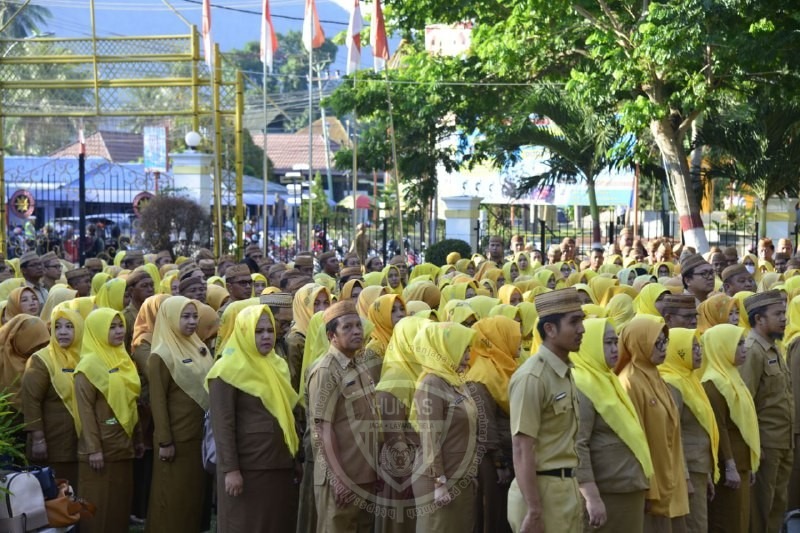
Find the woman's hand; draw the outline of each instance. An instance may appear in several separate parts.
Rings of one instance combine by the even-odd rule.
[[[725,480],[724,485],[729,488],[734,489],[738,489],[741,483],[741,479],[739,473],[735,469],[731,469],[725,468]]]
[[[607,522],[607,512],[604,503],[601,498],[598,497],[594,498],[586,499],[586,509],[589,516],[589,523],[592,527],[597,528],[601,527]]]
[[[167,446],[159,446],[159,460],[167,462],[173,462],[175,455],[175,448],[174,444],[171,444]]]
[[[104,467],[104,459],[103,452],[97,452],[89,455],[89,464],[92,469],[96,471],[101,471]]]
[[[452,499],[447,488],[446,484],[442,484],[435,487],[434,494],[434,500],[437,505],[447,505]]]
[[[225,489],[227,494],[232,497],[237,497],[243,493],[243,479],[240,470],[235,470],[225,474]]]
[[[38,439],[34,438],[32,445],[31,453],[32,459],[39,461],[43,461],[47,460],[48,456],[46,440],[45,441],[44,437]]]

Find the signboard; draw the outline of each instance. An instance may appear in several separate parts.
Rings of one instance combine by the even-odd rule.
[[[471,45],[471,39],[472,23],[467,22],[452,25],[442,24],[430,24],[425,27],[425,47],[426,51],[433,55],[448,56],[452,57],[456,56],[460,56],[467,53]]]
[[[168,169],[167,156],[168,151],[167,140],[167,128],[159,126],[146,126],[143,130],[144,154],[144,166],[146,171],[153,171],[166,172]]]
[[[140,211],[154,196],[152,193],[144,191],[146,192],[141,192],[135,196],[132,202],[133,210],[136,216],[139,217],[140,215]]]
[[[33,213],[35,206],[35,200],[33,195],[28,190],[20,189],[15,192],[11,197],[9,203],[10,210],[13,215],[19,218],[26,219]]]

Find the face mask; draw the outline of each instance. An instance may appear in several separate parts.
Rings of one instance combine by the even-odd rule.
[[[753,265],[745,265],[746,270],[751,274],[753,274],[755,271],[755,266]]]

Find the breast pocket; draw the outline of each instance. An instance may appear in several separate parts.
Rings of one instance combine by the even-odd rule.
[[[786,375],[783,371],[777,358],[765,361],[763,380],[766,392],[771,393],[779,393],[783,391],[787,388]],[[771,365],[769,361],[775,361],[771,363]]]
[[[356,419],[361,420],[366,419],[369,412],[368,398],[367,398],[363,389],[357,383],[345,387],[342,393],[345,404],[345,414],[349,419],[350,415]]]
[[[571,427],[572,423],[576,416],[575,410],[573,406],[573,400],[570,392],[566,391],[560,393],[556,393],[552,403],[553,423],[553,427],[557,429],[566,431]]]

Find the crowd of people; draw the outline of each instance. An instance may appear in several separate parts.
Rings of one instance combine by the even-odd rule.
[[[241,260],[200,249],[194,257],[174,257],[170,251],[120,251],[110,263],[90,257],[81,268],[49,253],[31,252],[0,263],[0,385],[9,396],[10,429],[31,463],[50,466],[98,509],[94,517],[81,522],[81,531],[125,532],[133,520],[152,532],[206,532],[215,513],[219,532],[496,532],[511,531],[778,532],[788,510],[800,508],[800,460],[795,462],[800,370],[800,264],[789,241],[759,240],[757,255],[715,248],[703,255],[660,239],[644,245],[625,229],[610,250],[592,248],[583,256],[571,238],[537,256],[525,249],[524,239],[491,237],[485,253],[464,257],[453,251],[443,266],[425,263],[410,268],[404,255],[384,262],[357,249],[341,257],[335,252],[298,254],[291,263],[274,262],[253,244]],[[216,455],[212,474],[206,471],[203,450],[213,433]]]

